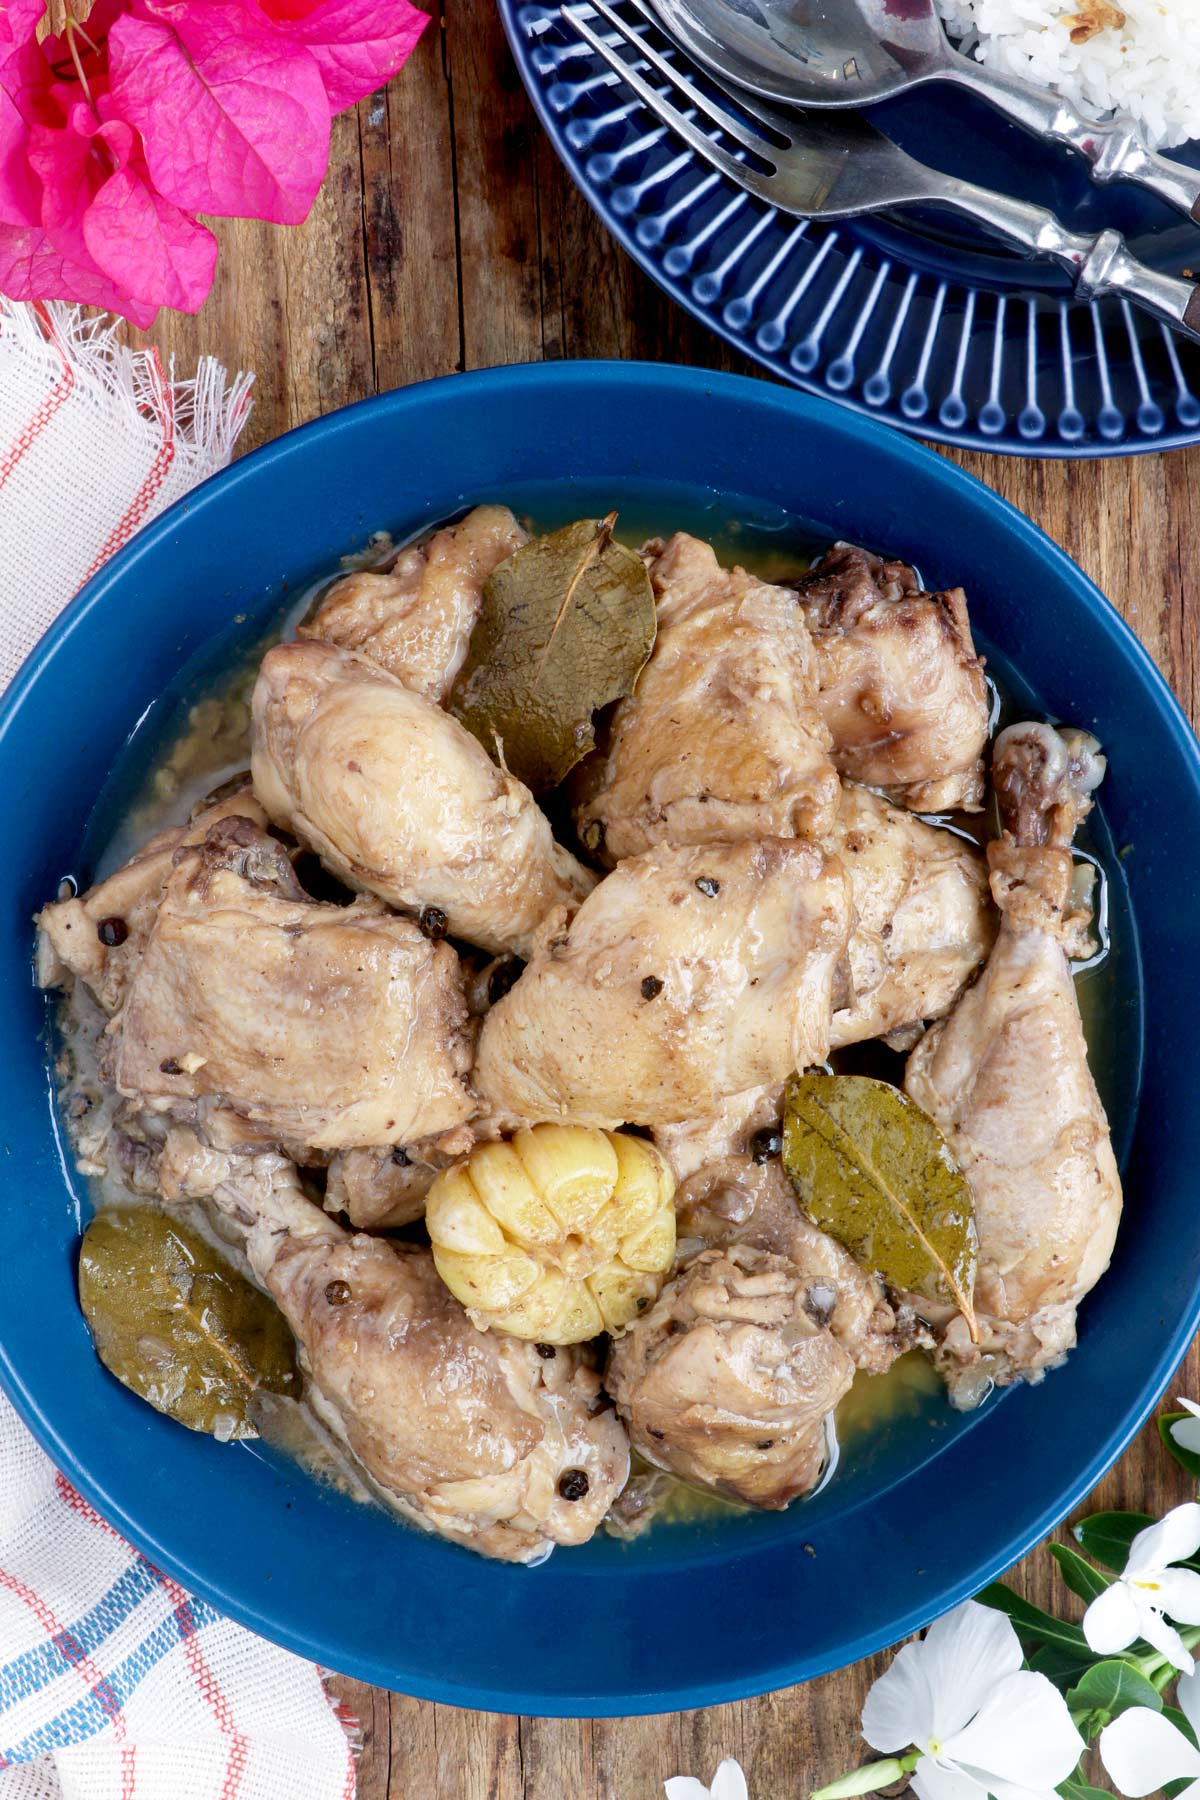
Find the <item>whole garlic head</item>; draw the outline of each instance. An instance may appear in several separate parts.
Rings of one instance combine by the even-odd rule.
[[[617,1333],[655,1300],[672,1262],[675,1248],[674,1176],[654,1145],[630,1134],[579,1126],[547,1123],[519,1129],[510,1140],[479,1144],[466,1159],[437,1175],[426,1197],[426,1222],[439,1274],[479,1328],[496,1327],[521,1338],[559,1346],[580,1342],[604,1332]]]

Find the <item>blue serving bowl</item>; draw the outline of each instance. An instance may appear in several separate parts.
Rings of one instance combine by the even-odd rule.
[[[0,1095],[6,1175],[0,1188],[0,1377],[31,1428],[80,1491],[159,1566],[252,1629],[341,1671],[418,1696],[482,1708],[562,1715],[611,1715],[710,1705],[814,1676],[900,1639],[982,1585],[1040,1540],[1096,1482],[1149,1413],[1200,1318],[1195,956],[1200,876],[1200,754],[1177,704],[1134,637],[1083,574],[1034,527],[975,480],[911,442],[825,404],[754,381],[671,368],[578,362],[452,377],[382,397],[318,421],[249,456],[160,518],[92,580],[26,664],[0,710],[0,901],[7,922],[0,963],[6,1077]],[[856,538],[918,563],[929,586],[962,581],[980,634],[1033,682],[1047,712],[1096,730],[1111,758],[1104,794],[1120,945],[1109,1016],[1114,1070],[1107,1095],[1126,1164],[1128,1208],[1112,1269],[1082,1310],[1080,1345],[1064,1369],[965,1418],[938,1404],[861,1439],[821,1495],[780,1515],[723,1514],[657,1527],[632,1546],[603,1538],[531,1570],[491,1564],[358,1505],[273,1454],[188,1433],[127,1394],[96,1361],[77,1303],[74,1261],[85,1186],[66,1164],[47,1079],[46,1005],[30,980],[31,916],[68,868],[87,876],[89,818],[107,774],[145,760],[145,738],[184,665],[202,670],[216,645],[248,644],[286,598],[382,526],[408,532],[471,502],[556,493],[563,513],[630,496],[665,518],[748,519],[760,529],[806,517],[823,535]]]

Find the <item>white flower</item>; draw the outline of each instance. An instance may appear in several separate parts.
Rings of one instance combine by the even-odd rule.
[[[1174,1442],[1187,1451],[1200,1454],[1200,1406],[1181,1396],[1176,1403],[1193,1417],[1174,1422],[1170,1428],[1170,1434]]]
[[[1015,1630],[1006,1615],[971,1600],[934,1624],[923,1640],[905,1645],[868,1694],[863,1713],[863,1735],[874,1749],[890,1754],[914,1746],[922,1752],[910,1779],[921,1800],[1029,1800],[1054,1800],[1054,1788],[1074,1770],[1084,1747],[1061,1695],[1044,1676],[1022,1669],[1022,1653]]]
[[[1132,1541],[1123,1574],[1088,1606],[1082,1627],[1090,1648],[1104,1656],[1124,1650],[1140,1637],[1147,1641],[1176,1667],[1191,1675],[1196,1667],[1193,1658],[1167,1617],[1188,1625],[1200,1624],[1200,1573],[1171,1566],[1194,1555],[1200,1547],[1200,1503],[1188,1502],[1167,1513],[1162,1520],[1139,1533]]]
[[[731,1759],[721,1761],[709,1788],[692,1776],[679,1776],[668,1779],[664,1785],[668,1800],[749,1800],[746,1779],[738,1761]]]
[[[1154,1793],[1176,1779],[1191,1777],[1193,1782],[1181,1794],[1178,1800],[1200,1800],[1200,1751],[1173,1723],[1149,1708],[1134,1707],[1121,1714],[1100,1733],[1099,1750],[1104,1766],[1119,1792],[1136,1799]],[[1189,1723],[1200,1735],[1200,1675],[1182,1677],[1177,1688],[1178,1702]]]

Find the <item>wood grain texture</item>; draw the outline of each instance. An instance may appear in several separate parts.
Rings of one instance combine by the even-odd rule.
[[[400,79],[336,123],[330,177],[307,225],[287,232],[245,222],[219,226],[223,252],[214,295],[197,320],[164,317],[150,337],[186,371],[202,350],[258,372],[250,444],[382,388],[496,362],[586,356],[667,360],[756,372],[667,301],[622,254],[586,207],[540,132],[519,85],[491,0],[448,0]],[[722,1755],[738,1755],[748,1772],[753,1800],[794,1800],[864,1757],[857,1723],[865,1690],[886,1659],[876,1659],[813,1683],[738,1705],[645,1720],[551,1721],[464,1713],[336,1681],[364,1723],[360,1800],[655,1800],[667,1775],[686,1771],[708,1778]],[[1197,723],[1200,714],[1200,451],[1113,461],[1064,463],[954,454],[955,459],[1034,519],[1084,567],[1137,631]],[[1087,1504],[1159,1511],[1195,1492],[1148,1428]],[[1022,1564],[1012,1578],[1033,1600],[1079,1614],[1043,1549]],[[1194,1347],[1168,1392],[1200,1393],[1200,1357]]]

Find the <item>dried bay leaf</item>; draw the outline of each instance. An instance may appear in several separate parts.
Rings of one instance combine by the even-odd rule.
[[[615,513],[600,521],[584,519],[525,544],[499,565],[485,583],[480,615],[471,637],[467,658],[447,702],[450,711],[503,764],[537,794],[556,786],[595,744],[593,717],[601,708],[630,693],[654,646],[656,613],[650,579],[640,557],[612,539]]]
[[[99,1357],[121,1382],[160,1411],[192,1429],[235,1439],[256,1436],[250,1404],[259,1389],[299,1397],[301,1386],[291,1331],[272,1301],[230,1267],[195,1231],[162,1213],[142,1206],[106,1208],[94,1217],[83,1238],[79,1262],[80,1301]]]
[[[936,1124],[911,1099],[890,1084],[864,1076],[808,1074],[791,1078],[785,1094],[783,1163],[808,1219],[846,1247],[861,1265],[878,1273],[892,1287],[954,1306],[966,1317],[973,1339],[978,1338],[972,1303],[978,1245],[970,1189]]]

